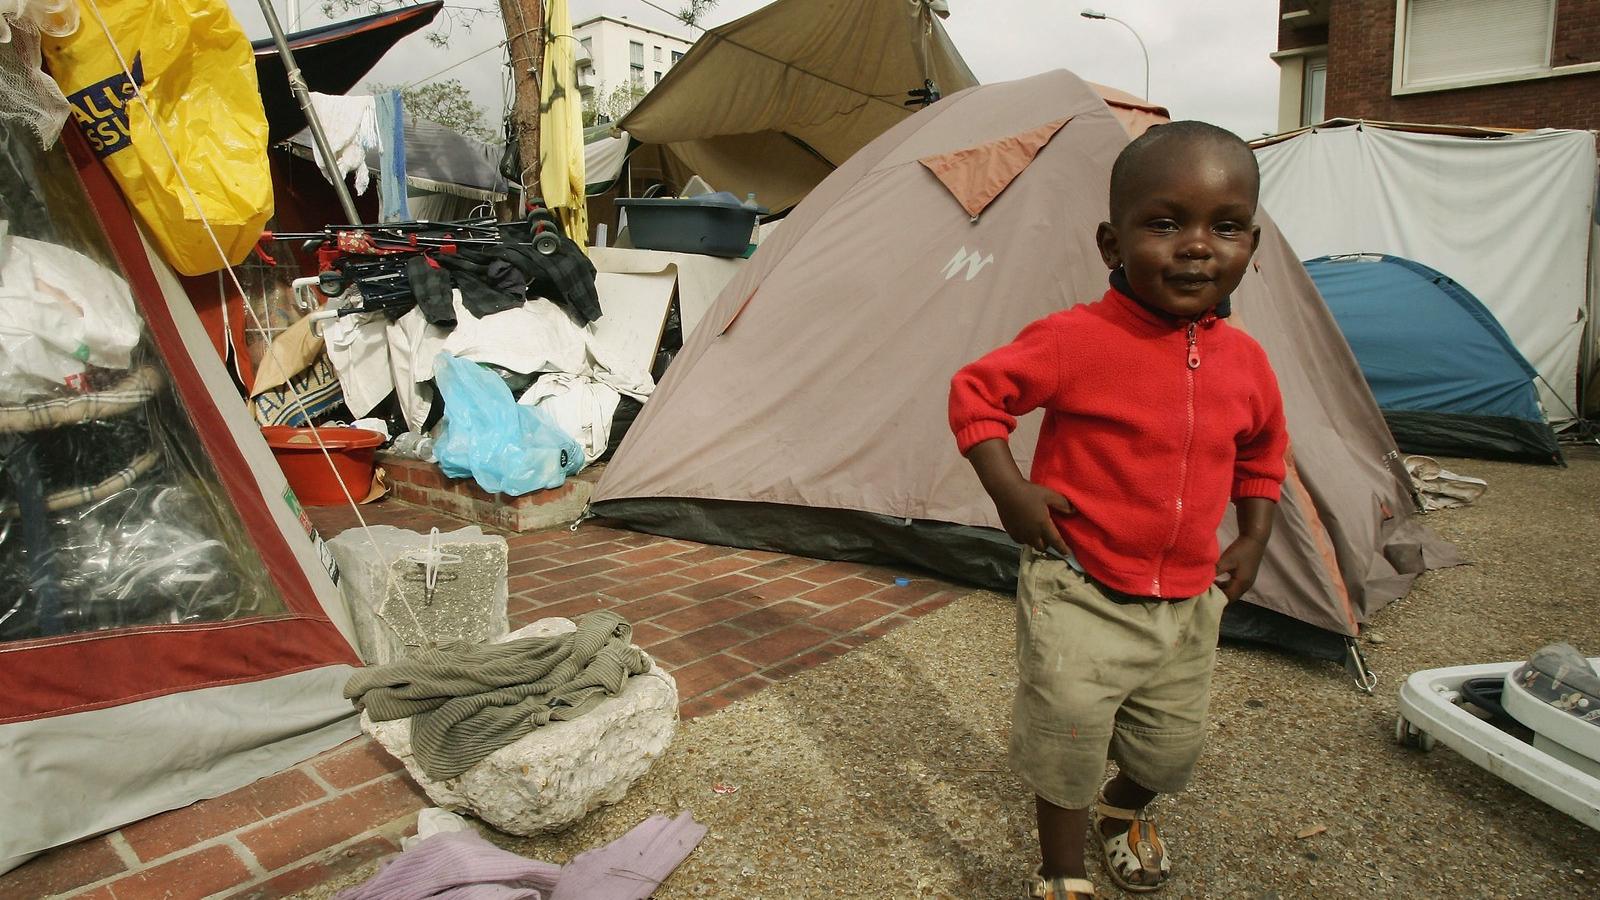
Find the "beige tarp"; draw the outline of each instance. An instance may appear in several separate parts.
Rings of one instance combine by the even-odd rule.
[[[742,195],[754,191],[761,204],[775,211],[790,207],[854,153],[915,110],[904,107],[908,92],[930,78],[946,95],[978,84],[940,23],[921,4],[900,0],[779,0],[753,13],[704,33],[687,54],[619,125],[641,143],[665,145],[685,172],[700,174],[712,187]]]
[[[949,379],[958,367],[1010,339],[1029,321],[1103,293],[1107,275],[1094,244],[1095,227],[1105,216],[1110,165],[1128,138],[1117,116],[1088,85],[1063,70],[956,94],[896,126],[846,162],[800,204],[724,291],[682,350],[600,481],[595,510],[647,529],[859,559],[893,559],[958,574],[964,547],[919,544],[913,522],[998,528],[995,511],[947,430],[945,406]],[[1293,471],[1262,577],[1247,599],[1328,633],[1351,636],[1370,613],[1400,596],[1423,568],[1454,561],[1453,551],[1415,521],[1408,479],[1356,362],[1306,272],[1266,217],[1258,262],[1235,296],[1235,321],[1262,342],[1278,371],[1291,426]],[[1012,140],[1063,119],[1067,120],[975,219],[922,160]],[[1011,446],[1027,472],[1038,426],[1038,414],[1025,418]],[[869,519],[881,530],[852,536],[848,529]]]

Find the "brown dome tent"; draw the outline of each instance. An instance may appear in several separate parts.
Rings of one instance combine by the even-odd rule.
[[[961,91],[891,128],[839,167],[803,200],[723,293],[684,347],[601,479],[593,512],[641,530],[722,544],[860,561],[908,563],[966,582],[1006,590],[1014,581],[1018,554],[968,465],[959,457],[944,418],[948,380],[959,366],[1009,339],[1033,319],[1103,293],[1107,275],[1092,241],[1096,223],[1105,218],[1110,165],[1128,138],[1116,115],[1090,86],[1065,70]],[[1391,438],[1351,353],[1300,263],[1265,215],[1261,251],[1234,300],[1235,320],[1264,344],[1284,390],[1293,444],[1280,521],[1260,580],[1230,617],[1227,632],[1337,659],[1369,614],[1401,596],[1422,570],[1455,562],[1454,551],[1413,518],[1414,500]],[[1024,419],[1011,445],[1026,472],[1040,421],[1037,413]],[[953,157],[942,182],[922,160]]]

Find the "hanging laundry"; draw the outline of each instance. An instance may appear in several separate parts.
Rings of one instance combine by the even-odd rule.
[[[404,104],[400,90],[392,90],[376,96],[376,115],[382,150],[380,161],[380,222],[404,222],[411,218],[408,203],[406,152],[404,137]]]
[[[354,188],[357,195],[363,194],[369,185],[369,175],[366,165],[367,151],[380,149],[380,144],[375,96],[337,96],[310,92],[313,108],[322,125],[337,170],[342,178],[354,173]],[[322,165],[321,150],[314,146],[317,162]]]

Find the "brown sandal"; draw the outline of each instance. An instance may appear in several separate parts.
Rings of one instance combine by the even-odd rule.
[[[1096,807],[1095,833],[1100,841],[1103,859],[1111,879],[1123,890],[1136,893],[1147,893],[1162,888],[1170,875],[1170,863],[1163,843],[1157,831],[1154,820],[1144,815],[1144,809],[1134,810],[1111,806],[1097,798]],[[1099,827],[1101,818],[1130,822],[1129,830],[1108,838]]]
[[[1094,885],[1087,879],[1060,877],[1046,879],[1037,871],[1027,880],[1025,897],[1029,900],[1091,900],[1096,896]]]

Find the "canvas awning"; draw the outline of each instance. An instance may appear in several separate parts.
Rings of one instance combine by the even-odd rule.
[[[426,0],[415,5],[288,34],[290,48],[310,90],[323,94],[341,95],[352,89],[399,40],[430,25],[444,5],[443,0]],[[260,94],[269,124],[269,142],[282,141],[307,126],[299,104],[290,91],[286,71],[274,41],[270,38],[252,42]]]
[[[945,95],[978,84],[937,18],[922,4],[896,0],[779,0],[753,13],[704,33],[687,54],[619,125],[642,144],[663,144],[687,174],[698,174],[717,189],[741,195],[754,191],[762,205],[777,211],[791,206],[855,152],[916,110],[903,105],[911,91],[931,79]]]

